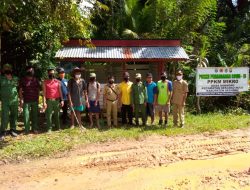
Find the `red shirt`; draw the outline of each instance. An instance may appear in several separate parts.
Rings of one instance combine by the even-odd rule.
[[[60,90],[59,92],[60,81],[56,79],[52,79],[52,80],[49,79],[44,81],[46,92],[45,96],[47,97],[45,98],[51,99],[55,99],[60,98]]]

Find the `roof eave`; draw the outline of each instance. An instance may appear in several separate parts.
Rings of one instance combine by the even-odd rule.
[[[72,39],[70,40],[62,43],[66,47],[76,47],[89,46],[87,45],[98,47],[168,47],[166,46],[170,47],[181,46],[181,40],[170,40],[160,39],[152,40],[154,39],[148,40],[143,39],[139,40],[96,40],[76,39]]]
[[[69,62],[88,62],[86,61],[93,62],[172,62],[172,61],[176,62],[181,61],[186,61],[190,59],[186,58],[150,58],[132,59],[116,59],[112,58],[108,59],[109,58],[102,59],[104,58],[58,58],[57,56],[56,60],[59,61],[64,62],[62,61]]]

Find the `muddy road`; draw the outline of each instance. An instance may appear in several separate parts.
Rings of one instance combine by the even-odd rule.
[[[65,189],[82,190],[135,189],[142,190],[146,189],[150,190],[173,189],[250,189],[250,128],[242,130],[226,131],[215,133],[207,133],[195,135],[168,137],[162,136],[152,136],[137,140],[122,140],[103,143],[86,145],[69,152],[57,155],[53,158],[44,158],[40,160],[35,160],[17,164],[6,164],[0,165],[0,189],[6,190],[11,189],[23,190],[36,189],[47,189],[60,190]]]

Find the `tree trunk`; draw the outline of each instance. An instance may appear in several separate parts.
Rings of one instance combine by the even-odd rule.
[[[2,48],[1,50],[2,46],[1,43],[2,37],[1,33],[2,34],[0,31],[0,70],[2,67]]]

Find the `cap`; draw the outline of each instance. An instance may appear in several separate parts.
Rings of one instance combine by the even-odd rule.
[[[12,70],[12,66],[10,64],[7,64],[3,65],[3,70]]]
[[[152,73],[147,73],[146,77],[148,78],[152,78],[152,76],[153,78]]]
[[[47,69],[47,71],[54,70],[55,70],[55,67],[53,66],[49,66]]]
[[[176,73],[176,75],[183,75],[183,72],[180,70],[179,69]]]
[[[141,74],[140,73],[136,73],[135,78],[141,78]]]
[[[123,74],[124,77],[129,77],[129,73],[128,72],[124,72],[124,76]]]
[[[60,67],[58,69],[57,67],[57,72],[60,73],[65,73],[65,72],[64,68]]]
[[[96,74],[94,73],[90,73],[90,78],[95,78],[96,76]]]
[[[166,77],[167,76],[166,72],[162,72],[161,75],[161,76],[165,76]]]
[[[75,67],[73,70],[73,73],[77,72],[81,72],[81,69],[79,67]]]

